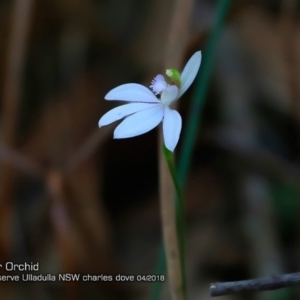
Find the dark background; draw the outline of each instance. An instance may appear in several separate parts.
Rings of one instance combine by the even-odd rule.
[[[3,0],[0,4],[0,203],[0,262],[39,262],[41,274],[77,273],[102,275],[133,274],[153,274],[156,257],[161,238],[158,192],[158,162],[157,129],[138,137],[122,140],[112,140],[115,124],[99,129],[96,123],[104,113],[118,104],[104,101],[104,96],[112,88],[124,83],[135,82],[148,86],[155,75],[164,72],[169,29],[174,11],[174,1],[168,0],[62,0]],[[299,221],[300,155],[300,54],[299,0],[257,1],[232,1],[218,45],[216,61],[202,117],[185,192],[187,215],[187,271],[189,299],[209,299],[209,282],[237,280],[299,271],[300,259]],[[0,283],[0,299],[146,299],[151,284],[139,283],[113,283],[92,283],[74,282]],[[194,52],[205,48],[216,17],[216,1],[198,0],[192,1],[193,7],[187,23],[179,25],[188,29],[175,46],[182,66]],[[291,288],[273,292],[228,296],[221,299],[299,299],[299,289]],[[185,126],[195,85],[180,100],[179,109]],[[1,267],[1,275],[12,275]],[[168,290],[166,285],[163,298],[168,299]],[[180,151],[182,145],[180,141],[176,151]]]

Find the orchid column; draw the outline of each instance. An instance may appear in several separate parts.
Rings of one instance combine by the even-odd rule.
[[[165,147],[164,152],[175,187],[178,198],[182,200],[180,189],[178,183],[174,162],[173,153],[180,136],[182,125],[181,115],[175,110],[171,108],[172,103],[179,99],[194,81],[200,67],[201,59],[201,52],[197,51],[190,59],[184,68],[182,74],[178,71],[174,69],[170,69],[166,70],[166,78],[160,74],[155,77],[151,83],[150,89],[139,84],[133,83],[124,84],[113,89],[105,96],[105,100],[118,100],[131,102],[115,108],[103,115],[99,121],[99,127],[106,125],[118,120],[125,118],[116,128],[114,132],[114,138],[117,139],[133,137],[146,133],[154,128],[162,122],[163,135]],[[184,279],[184,265],[182,256],[176,255],[179,251],[178,240],[181,241],[181,255],[183,252],[184,244],[183,231],[183,224],[177,220],[177,228],[175,219],[175,207],[174,202],[168,204],[168,207],[172,206],[169,212],[162,212],[163,234],[167,259],[168,271],[170,282],[177,272],[174,268],[179,265],[181,267],[179,271],[182,279],[181,292],[178,291],[178,287],[172,287],[171,281],[172,299],[184,299],[183,287],[185,286]],[[171,236],[177,237],[174,242]],[[179,228],[180,235],[176,229]],[[181,221],[184,217],[182,214]],[[182,296],[177,295],[182,294]]]

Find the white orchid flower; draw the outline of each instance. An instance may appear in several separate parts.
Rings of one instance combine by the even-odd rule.
[[[197,51],[188,61],[181,75],[176,69],[168,69],[166,73],[168,80],[167,82],[162,74],[158,74],[152,81],[150,87],[153,91],[142,85],[134,83],[130,83],[118,86],[106,94],[105,100],[119,100],[133,102],[115,108],[109,111],[100,118],[98,125],[101,127],[126,117],[116,128],[114,132],[114,138],[117,139],[133,137],[143,134],[153,129],[163,120],[163,135],[166,148],[173,152],[178,142],[182,126],[181,116],[177,111],[170,108],[172,103],[180,98],[193,82],[199,70],[201,61],[201,52]]]

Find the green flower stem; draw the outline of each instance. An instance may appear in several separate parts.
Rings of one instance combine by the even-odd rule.
[[[185,262],[185,213],[183,197],[182,190],[181,190],[175,166],[175,162],[173,153],[164,146],[163,145],[163,150],[169,169],[174,185],[176,193],[175,209],[176,217],[177,234],[179,243],[180,258],[182,283],[183,291],[186,296],[186,285]]]
[[[219,0],[218,2],[216,23],[213,28],[207,45],[204,52],[204,57],[200,72],[196,80],[196,89],[192,101],[191,108],[186,130],[183,139],[183,146],[181,154],[179,158],[178,177],[177,183],[179,187],[183,187],[185,183],[189,169],[192,153],[200,123],[200,117],[207,91],[213,68],[218,42],[226,15],[229,9],[231,0]],[[157,263],[156,265],[155,274],[166,274],[166,256],[165,258],[163,247],[161,246]],[[158,282],[152,284],[150,292],[149,300],[160,300],[162,289],[162,284]],[[180,207],[182,207],[182,213],[183,211],[183,202],[180,203],[180,197],[176,197],[176,212],[177,224],[180,224]],[[179,232],[179,241],[183,241],[183,239],[180,235],[180,229]],[[183,231],[184,233],[184,226],[182,226]],[[177,189],[175,183],[174,181],[175,188]]]
[[[162,243],[159,247],[157,261],[155,267],[154,274],[157,275],[162,275],[166,273],[166,267],[167,269],[166,262],[165,251]],[[149,300],[153,300],[160,299],[161,291],[162,293],[163,282],[156,281],[156,282],[152,284],[150,289],[148,298]]]
[[[166,261],[167,263],[167,273],[170,291],[172,300],[186,300],[183,281],[184,281],[180,249],[180,244],[178,230],[178,226],[176,218],[176,209],[173,195],[174,187],[174,181],[171,179],[177,176],[172,172],[176,169],[172,167],[174,162],[172,153],[169,153],[167,149],[166,151],[163,151],[164,157],[161,156],[160,181],[162,187],[160,191],[160,211],[162,223],[162,230]]]

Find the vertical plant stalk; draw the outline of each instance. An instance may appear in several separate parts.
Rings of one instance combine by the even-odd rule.
[[[166,258],[167,262],[168,278],[170,286],[172,300],[185,300],[185,295],[183,285],[182,267],[180,259],[180,255],[179,244],[177,233],[176,215],[175,208],[174,197],[170,197],[170,194],[174,194],[173,185],[169,185],[167,190],[165,185],[163,189],[160,189],[160,198],[162,225],[163,236],[165,251]],[[167,159],[160,164],[160,179],[165,184],[166,180],[165,176],[169,178],[168,165],[169,161]]]
[[[172,178],[176,193],[176,198],[175,196],[176,201],[173,201],[174,210],[175,210],[176,223],[177,235],[179,243],[180,259],[181,269],[182,285],[184,294],[186,297],[186,289],[185,254],[185,211],[182,191],[180,187],[176,170],[175,166],[175,162],[173,153],[164,146],[163,149],[164,154]]]
[[[191,112],[188,121],[186,133],[184,137],[182,151],[179,158],[178,179],[180,187],[184,187],[188,172],[193,148],[200,121],[199,116],[201,112],[211,76],[218,42],[225,18],[230,5],[230,0],[219,0],[218,4],[216,21],[208,42],[204,55],[204,61],[200,70],[201,75],[196,80],[197,84],[195,93],[192,102]],[[161,200],[164,195],[163,189],[169,189],[170,181],[165,182],[162,178],[166,176],[161,172],[166,172],[165,168],[167,167],[161,154],[160,154],[160,194]],[[166,274],[166,258],[164,254],[163,247],[161,246],[159,251],[158,260],[156,265],[155,274]],[[153,283],[149,299],[154,300],[160,299],[162,288],[162,283]],[[176,216],[179,220],[180,210],[180,199],[176,197]],[[173,50],[177,48],[172,45]],[[162,146],[162,138],[160,143]]]
[[[182,259],[180,264],[180,257],[183,258],[184,252],[178,250],[178,244],[182,250],[184,247],[184,232],[182,228],[182,232],[181,239],[178,235],[177,230],[176,214],[174,200],[175,197],[174,188],[177,189],[172,180],[172,175],[169,171],[168,164],[165,159],[164,154],[161,149],[164,144],[163,141],[162,136],[160,133],[159,150],[159,156],[160,198],[163,218],[168,218],[172,224],[174,232],[176,235],[176,245],[174,240],[170,241],[166,239],[165,233],[167,229],[163,228],[164,235],[165,251],[167,258],[168,278],[172,296],[172,300],[177,299],[185,299],[186,290],[185,283],[184,260]],[[172,2],[173,8],[172,16],[169,22],[170,26],[169,28],[167,42],[164,52],[165,60],[164,64],[165,68],[174,68],[179,69],[181,64],[184,51],[186,47],[189,35],[190,16],[194,2],[194,0],[177,0]],[[176,265],[176,273],[173,273],[172,269],[176,263],[170,261],[172,257],[167,257],[175,254],[168,250],[171,246],[167,245],[168,242],[173,242],[173,248],[177,246],[176,254],[178,255]],[[152,297],[156,295],[154,294],[160,295],[162,286],[160,283],[154,283],[150,295],[152,300],[158,300]],[[158,262],[158,266],[163,268],[162,272],[158,270],[159,274],[164,274],[166,269],[166,256],[160,255],[161,262]],[[177,102],[173,108],[176,109]],[[163,227],[167,225],[163,222]],[[169,217],[165,215],[170,214]],[[168,205],[170,210],[168,211]],[[165,253],[161,250],[163,254]]]

